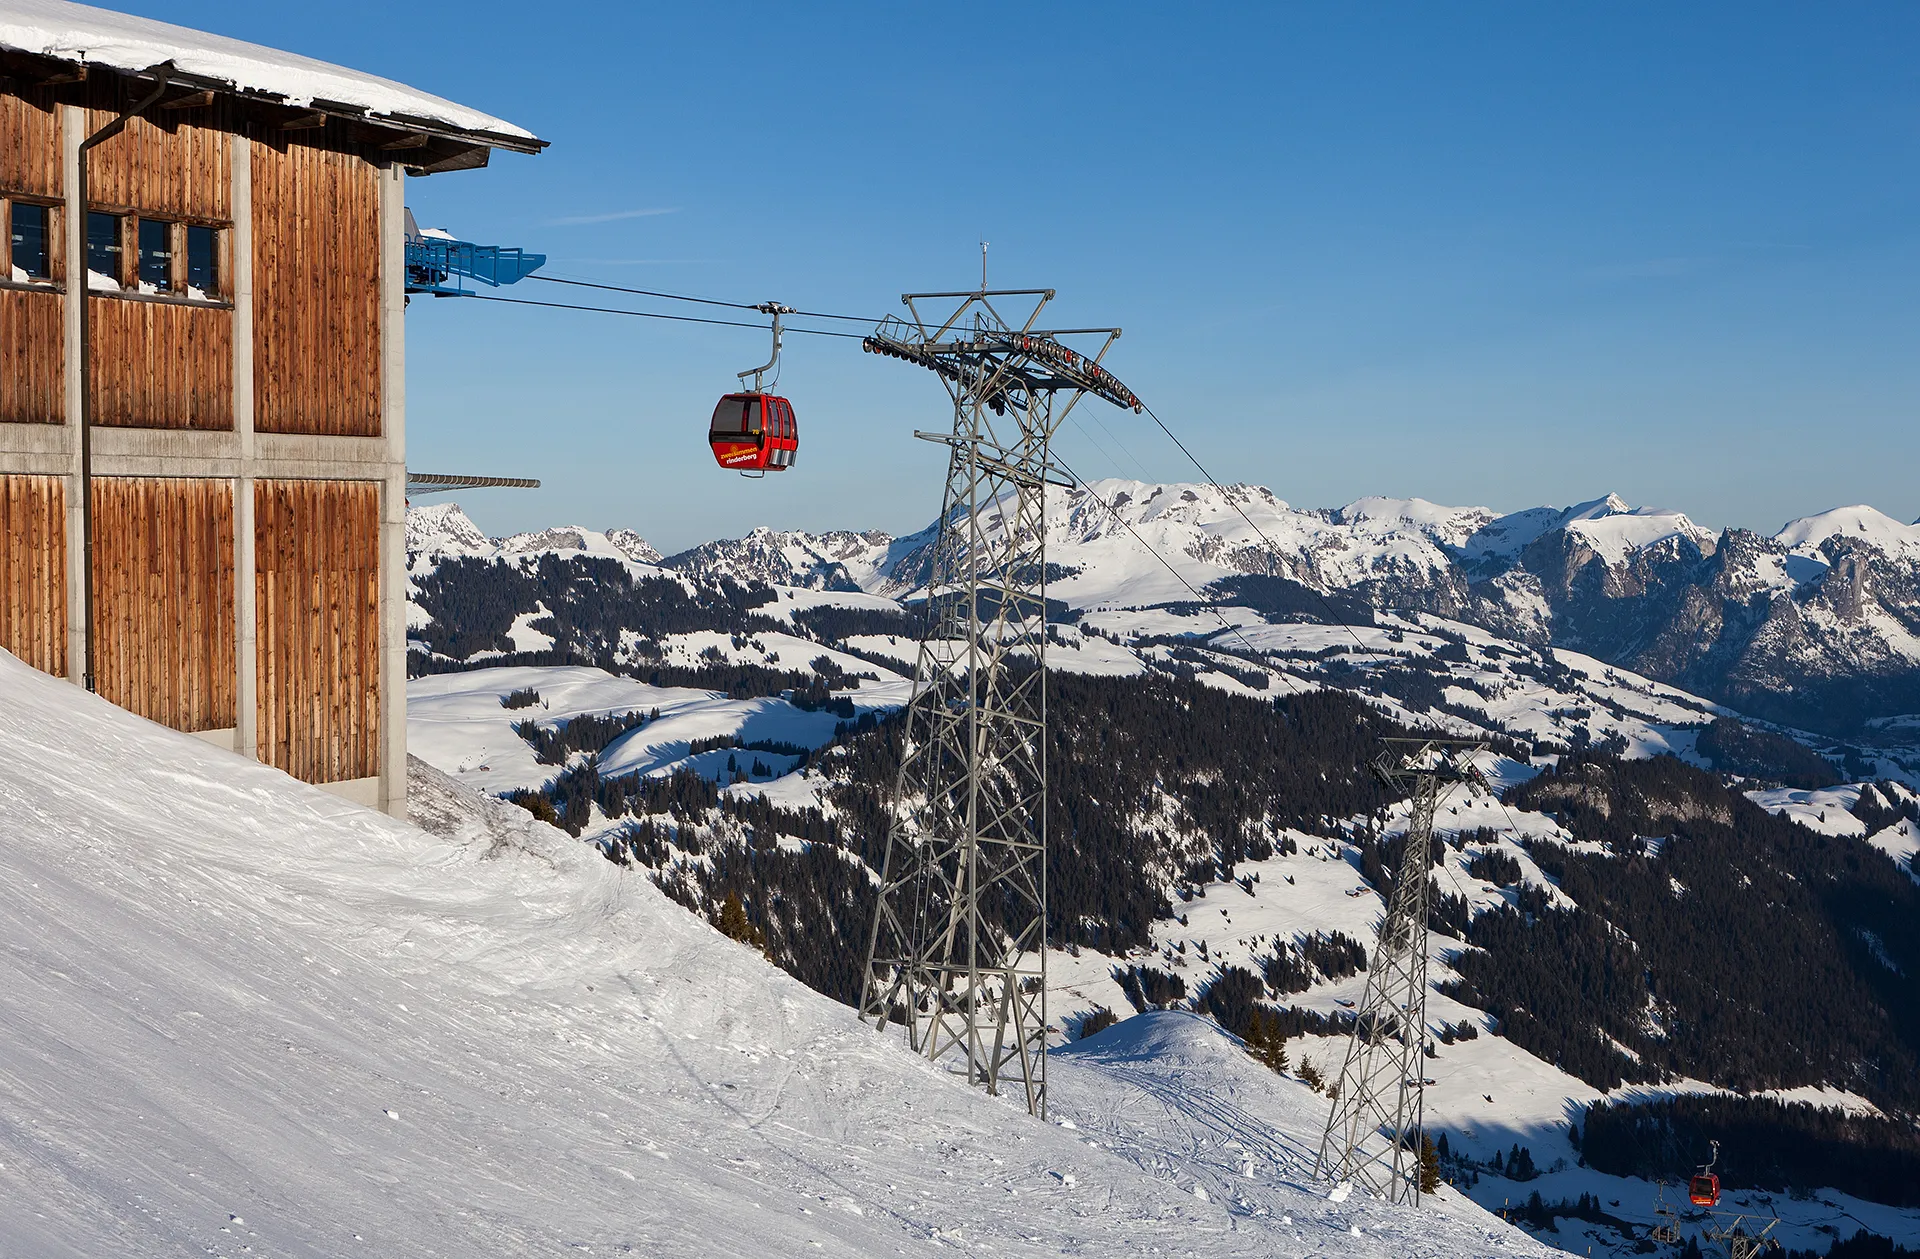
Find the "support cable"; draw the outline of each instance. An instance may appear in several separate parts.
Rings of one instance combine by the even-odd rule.
[[[558,284],[744,310],[759,310],[759,303],[743,303],[614,285],[604,283],[546,275],[534,274],[525,278]],[[862,323],[870,326],[879,324],[880,320],[870,317],[807,311],[794,311],[803,316]]]
[[[1278,555],[1281,550],[1240,505],[1235,496],[1228,492],[1152,408],[1143,404],[1145,412],[1262,541],[1273,555]],[[1431,909],[1423,909],[1418,927],[1419,941],[1409,946],[1418,949],[1421,975],[1418,984],[1421,1025],[1418,1030],[1418,1039],[1424,1042],[1427,1030],[1425,1025],[1424,974]],[[1407,833],[1407,843],[1431,844],[1433,807],[1438,803],[1437,799],[1427,802],[1425,834],[1421,836],[1421,802],[1416,798]],[[1318,599],[1333,623],[1341,626],[1363,653],[1369,651],[1353,628],[1342,620],[1325,594],[1312,585],[1302,582]],[[1316,1170],[1325,1165],[1340,1114],[1340,1105],[1336,1103],[1328,1124]],[[1346,1170],[1346,1165],[1357,1153],[1360,1139],[1357,1132],[1347,1133],[1347,1149],[1339,1156],[1340,1170]],[[1497,792],[1488,790],[1506,818],[1508,831],[1518,841],[1520,834],[1512,814]],[[1398,1163],[1401,1157],[1400,1140],[1396,1135],[1393,1157],[1395,1166],[1392,1192],[1397,1195],[1405,1180]],[[1445,737],[1457,737],[1457,733],[1428,714],[1412,714],[1419,720],[1434,727]],[[1443,860],[1442,868],[1469,906],[1473,903],[1449,862]],[[1382,941],[1393,928],[1393,906],[1404,890],[1396,886],[1390,899],[1388,918],[1383,922]],[[1416,1085],[1414,1130],[1420,1129],[1425,1121],[1421,1113],[1424,1089]],[[1419,854],[1422,882],[1430,878],[1431,854]],[[1348,1057],[1350,1065],[1361,1034],[1361,1023],[1356,1019],[1354,1040],[1350,1045]],[[1413,1200],[1417,1206],[1420,1197],[1416,1181],[1413,1187]],[[1424,1074],[1424,1064],[1415,1056],[1415,1069]],[[1346,1079],[1348,1067],[1342,1066],[1342,1081]],[[1403,856],[1403,869],[1411,863]],[[1417,899],[1424,900],[1424,891]]]
[[[1268,656],[1253,646],[1240,627],[1229,621],[1220,610],[1218,600],[1205,597],[1150,543],[1110,504],[1099,495],[1055,453],[1050,459],[1082,490],[1100,505],[1195,596],[1196,602],[1204,604],[1228,631],[1236,635],[1252,655],[1263,659]],[[1440,867],[1446,872],[1463,899],[1470,903],[1471,899],[1464,886],[1448,864],[1443,862]],[[1294,677],[1283,668],[1268,665],[1294,688],[1296,694],[1308,693]],[[1517,837],[1519,833],[1503,801],[1495,793],[1494,798],[1507,817],[1510,831]]]
[[[1142,536],[1134,526],[1122,516],[1114,506],[1092,490],[1082,478],[1056,454],[1049,454],[1050,461],[1064,472],[1075,485],[1101,506],[1145,549],[1194,595],[1196,603],[1206,606],[1227,631],[1237,636],[1251,655],[1264,660],[1266,654],[1258,650],[1245,635],[1242,629],[1228,620],[1220,610],[1217,600],[1204,595],[1156,548]],[[1275,666],[1261,666],[1271,669],[1292,686],[1298,694],[1310,693],[1286,669]]]
[[[1277,557],[1281,549],[1240,505],[1237,500],[1206,468],[1151,407],[1143,405],[1143,409],[1160,429],[1190,461],[1212,488],[1218,491],[1240,517]],[[1334,624],[1345,630],[1362,652],[1373,653],[1358,636],[1353,627],[1342,620],[1326,595],[1311,585],[1300,583],[1319,600]]]
[[[1143,404],[1144,411],[1195,467],[1211,487],[1218,491],[1240,517],[1276,556],[1281,549],[1240,505],[1236,498],[1209,472],[1193,453],[1151,407]],[[1327,613],[1331,623],[1343,629],[1363,653],[1374,654],[1374,649],[1368,648],[1352,626],[1343,621],[1327,596],[1313,585],[1302,582],[1302,586],[1313,594]],[[1412,712],[1409,708],[1408,713],[1418,722],[1425,722],[1447,738],[1460,738],[1460,732],[1451,728],[1429,714]],[[1518,834],[1508,813],[1509,829]],[[1504,802],[1500,802],[1504,812]]]
[[[715,319],[651,312],[524,299],[475,293],[466,296],[464,300],[477,300],[549,308],[611,314],[701,324],[749,328],[764,332],[766,325],[761,323]],[[816,329],[787,327],[786,332],[861,340],[861,334]]]

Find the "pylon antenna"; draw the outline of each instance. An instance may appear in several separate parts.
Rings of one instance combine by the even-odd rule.
[[[1355,1183],[1390,1202],[1419,1204],[1425,1078],[1428,892],[1433,826],[1438,804],[1449,785],[1486,786],[1472,759],[1488,745],[1472,741],[1437,739],[1389,739],[1373,770],[1392,790],[1411,792],[1412,809],[1402,859],[1389,893],[1388,909],[1380,928],[1316,1164],[1316,1176]]]
[[[1075,351],[1035,324],[1053,291],[983,291],[905,295],[909,318],[888,317],[863,344],[866,350],[926,366],[940,377],[953,398],[952,432],[915,434],[949,446],[949,467],[928,585],[926,635],[918,650],[876,911],[863,974],[861,1017],[881,1029],[904,1024],[910,1047],[995,1093],[1017,1089],[1032,1114],[1045,1116],[1047,1011],[1045,486],[1053,483],[1048,444],[1059,424],[1087,393],[1138,410],[1139,400],[1100,364],[1118,329],[1074,329],[1106,338],[1093,356]],[[1017,306],[1026,313],[1007,320],[1000,311]]]

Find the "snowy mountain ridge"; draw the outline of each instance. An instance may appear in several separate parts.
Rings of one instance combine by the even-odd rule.
[[[1714,534],[1678,512],[1632,507],[1618,496],[1502,514],[1415,499],[1365,498],[1333,510],[1300,511],[1263,488],[1108,480],[1048,494],[1049,596],[1065,605],[1069,620],[1131,610],[1136,634],[1156,610],[1188,607],[1199,590],[1237,621],[1348,621],[1425,615],[1484,630],[1529,652],[1571,651],[1742,714],[1841,741],[1910,743],[1920,705],[1920,525],[1903,525],[1868,507],[1848,507],[1792,521],[1771,537],[1737,529]],[[414,511],[408,529],[416,579],[440,557],[603,556],[714,588],[716,583],[912,601],[924,588],[935,527],[899,539],[882,531],[813,533],[760,528],[663,558],[632,531],[546,530],[489,542],[452,503]],[[1003,513],[989,507],[981,523],[988,534],[1002,527]],[[1153,633],[1217,632],[1168,621]],[[1219,645],[1245,647],[1246,630]]]
[[[496,539],[487,537],[455,501],[409,508],[406,523],[406,548],[413,565],[460,557],[481,559],[534,558],[544,554],[612,558],[634,564],[657,567],[663,557],[635,530],[620,528],[597,531],[578,526],[557,526]]]
[[[1765,718],[1837,735],[1920,709],[1920,525],[1904,525],[1868,507],[1843,508],[1790,522],[1771,537],[1733,528],[1715,533],[1677,511],[1631,506],[1614,494],[1564,508],[1542,507],[1501,514],[1482,507],[1449,507],[1418,499],[1364,498],[1334,510],[1297,510],[1263,487],[1106,480],[1048,494],[1048,560],[1060,575],[1048,592],[1074,609],[1157,606],[1192,601],[1194,590],[1246,596],[1238,581],[1278,578],[1321,594],[1344,593],[1376,608],[1441,614],[1532,645],[1570,648]],[[758,528],[744,539],[712,541],[661,562],[700,578],[912,597],[924,583],[933,527],[897,540],[882,532],[821,534]],[[991,534],[1005,517],[990,507],[982,526]]]
[[[1363,498],[1337,509],[1296,510],[1263,487],[1103,480],[1049,496],[1049,558],[1072,567],[1075,548],[1107,536],[1116,513],[1135,529],[1150,526],[1180,554],[1200,563],[1189,575],[1206,582],[1224,573],[1280,573],[1330,589],[1351,586],[1397,570],[1443,573],[1455,563],[1512,562],[1528,544],[1555,530],[1573,530],[1613,563],[1669,537],[1684,537],[1710,553],[1716,536],[1678,512],[1631,507],[1615,494],[1567,508],[1539,507],[1502,515],[1484,507],[1447,507],[1421,499]],[[819,558],[846,565],[845,577],[869,592],[899,595],[903,577],[877,558],[895,539],[883,532],[813,534],[758,527],[743,539],[712,541],[668,559],[667,565],[777,584],[821,587],[813,576]],[[771,557],[783,549],[799,562],[783,570]],[[916,546],[932,539],[931,527],[905,539]],[[903,553],[895,546],[888,558],[897,564]]]

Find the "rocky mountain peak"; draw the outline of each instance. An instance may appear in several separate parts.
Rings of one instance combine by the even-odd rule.
[[[406,516],[405,543],[409,555],[439,555],[490,554],[494,544],[471,520],[456,502],[445,502],[409,508]]]

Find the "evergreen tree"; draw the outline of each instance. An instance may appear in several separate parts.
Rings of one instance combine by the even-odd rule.
[[[714,914],[713,925],[730,938],[765,952],[767,946],[764,934],[751,922],[738,893],[730,891]]]
[[[1116,1024],[1118,1019],[1113,1010],[1104,1006],[1096,1006],[1082,1021],[1079,1028],[1078,1039],[1085,1040]]]
[[[1433,1140],[1423,1132],[1420,1139],[1419,1174],[1418,1186],[1421,1194],[1428,1195],[1437,1192],[1440,1184],[1440,1175],[1437,1151]]]

